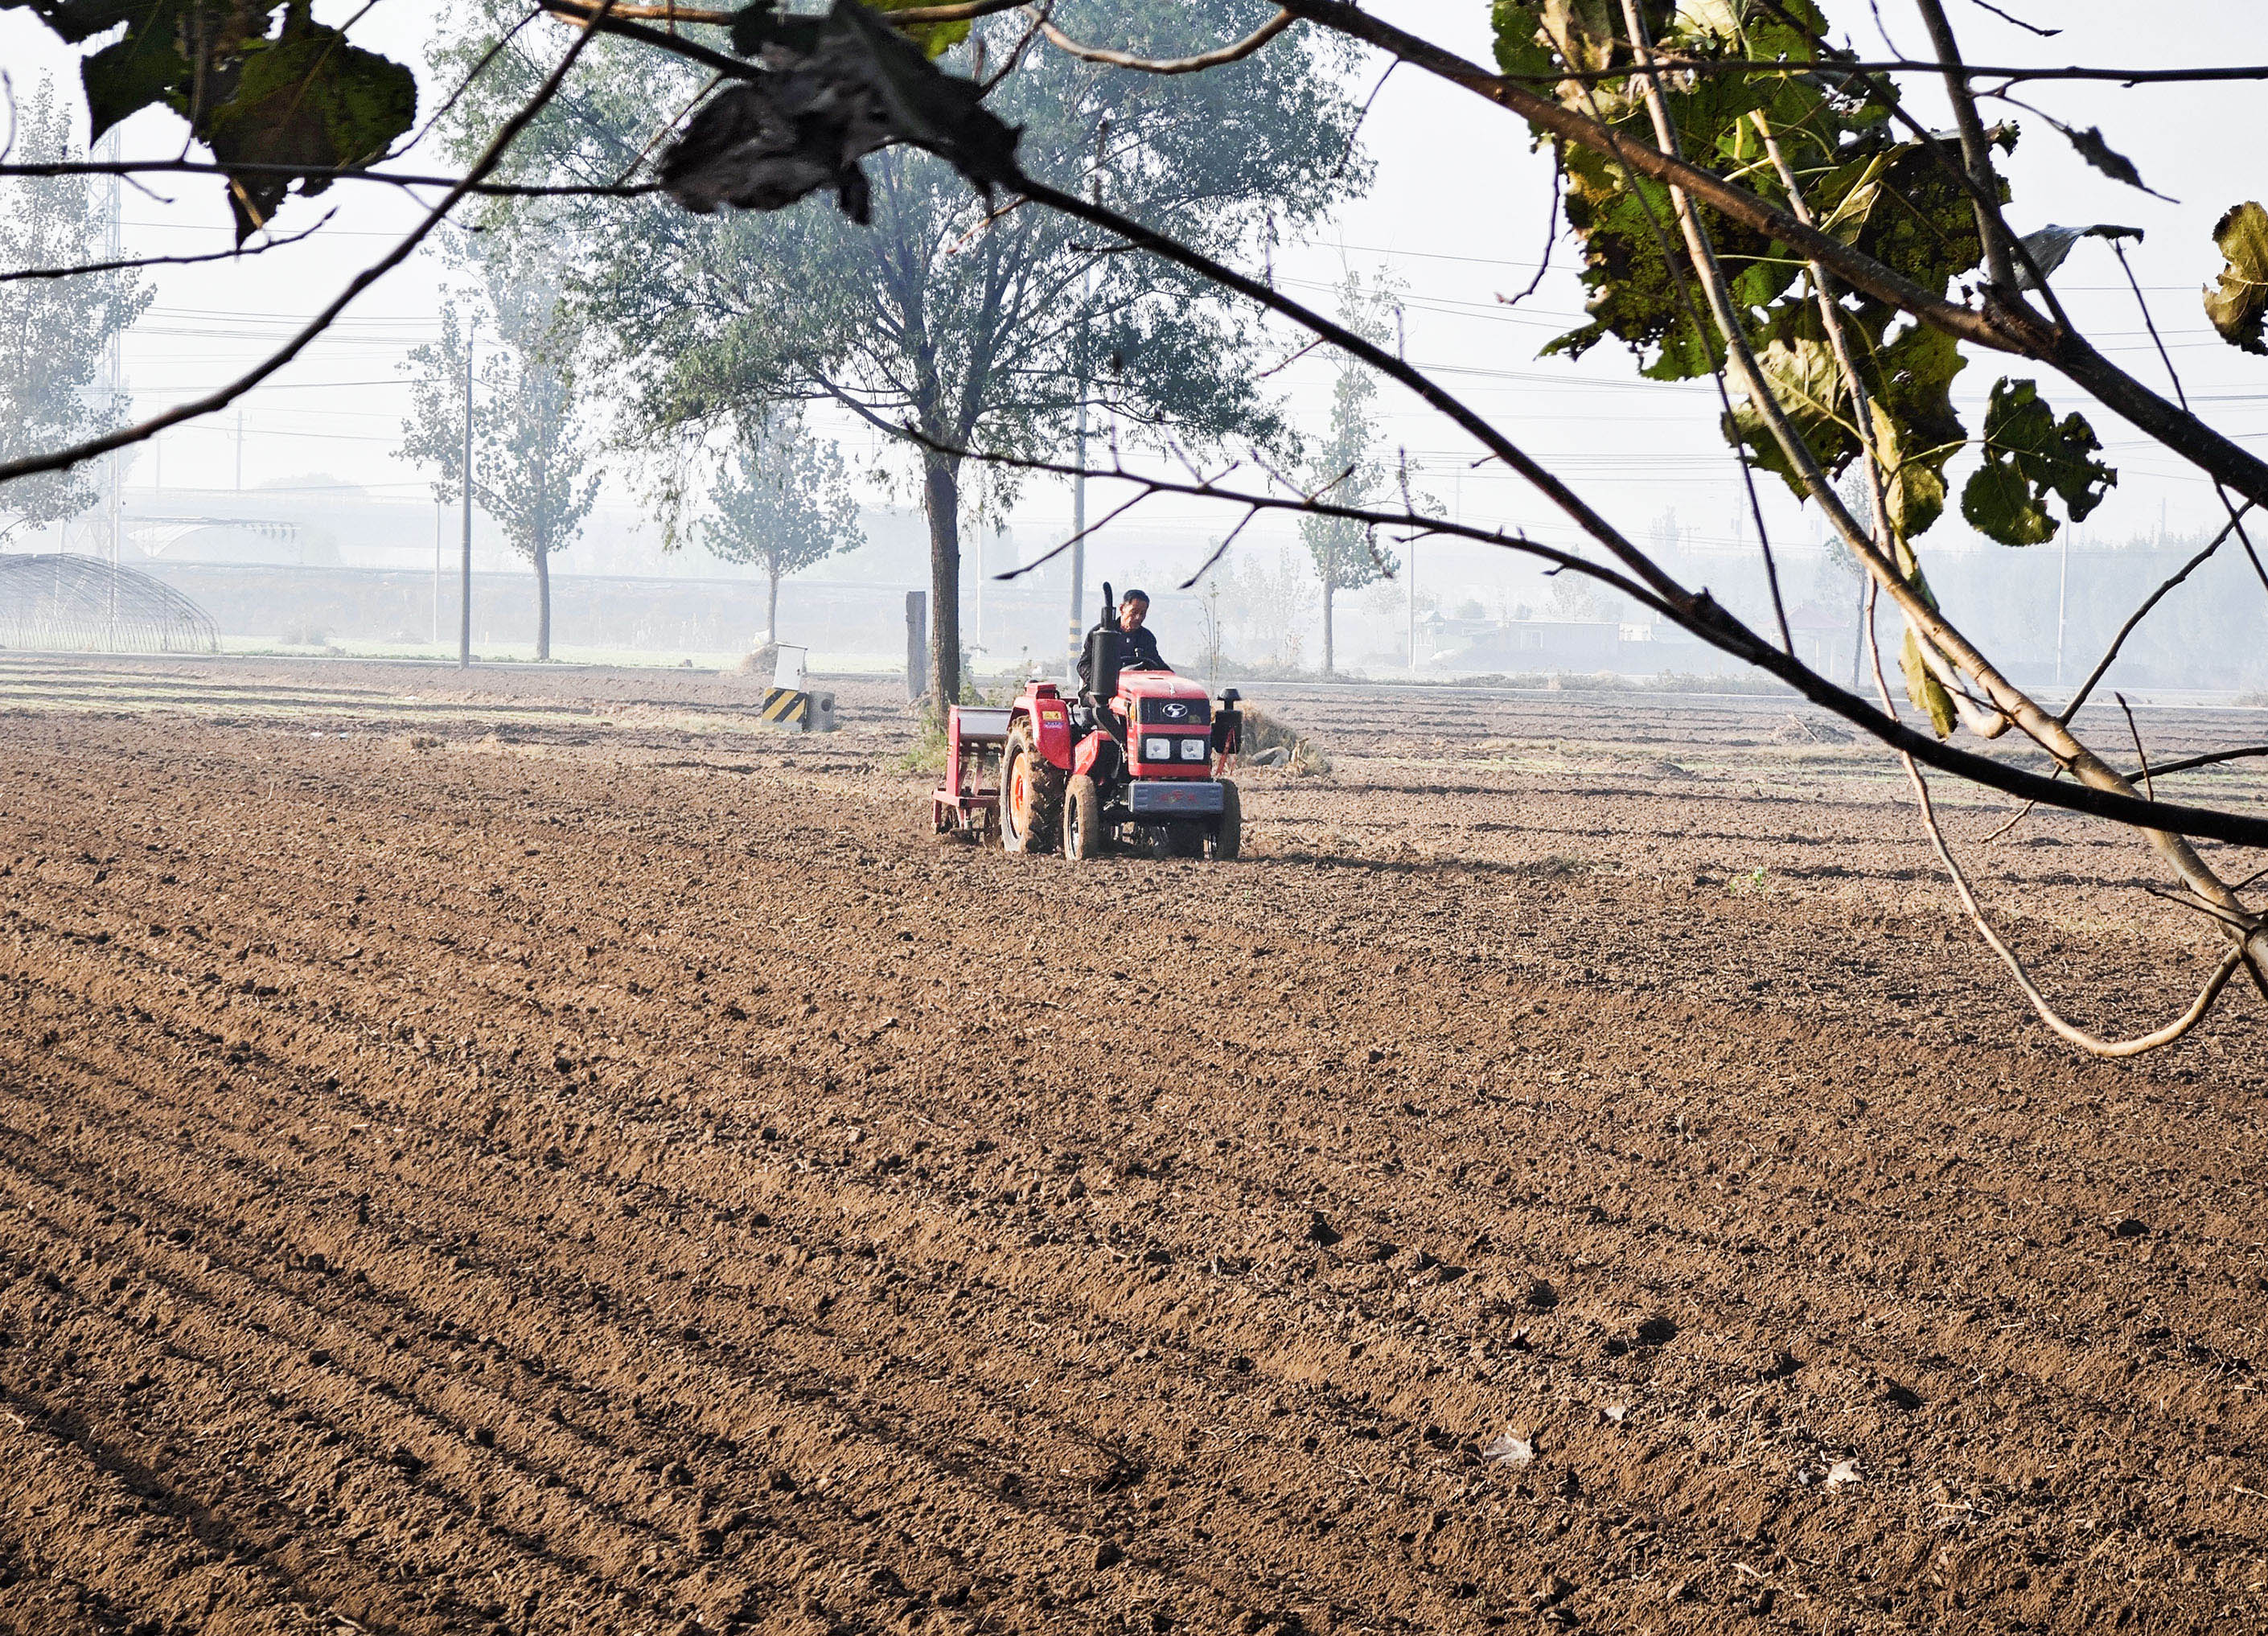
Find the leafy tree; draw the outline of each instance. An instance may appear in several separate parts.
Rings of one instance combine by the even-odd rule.
[[[482,401],[475,409],[473,495],[476,503],[504,527],[509,543],[534,567],[539,607],[537,658],[551,658],[550,556],[573,543],[595,502],[601,478],[587,471],[593,448],[580,423],[580,388],[563,356],[562,295],[556,280],[540,269],[491,252],[475,262],[479,279],[474,291],[443,305],[441,339],[412,350],[407,365],[415,372],[411,415],[403,423],[402,456],[436,468],[435,497],[446,505],[464,494],[465,361],[476,328],[497,344],[475,371]]]
[[[655,443],[688,437],[785,401],[834,401],[896,440],[917,481],[931,537],[932,697],[960,693],[960,527],[972,500],[1005,501],[1014,480],[996,469],[986,494],[963,494],[964,448],[1037,455],[1061,446],[1082,403],[1134,432],[1196,448],[1243,439],[1281,445],[1289,433],[1252,365],[1261,331],[1199,275],[1145,256],[1109,253],[1089,229],[1040,208],[1001,210],[930,153],[895,147],[874,155],[841,198],[866,219],[852,220],[823,195],[776,213],[691,217],[666,199],[581,211],[576,298],[597,331],[610,336],[635,434]],[[1310,221],[1365,179],[1363,162],[1349,157],[1356,116],[1325,49],[1287,39],[1283,48],[1211,73],[1162,81],[1042,51],[1027,55],[986,104],[1022,136],[1039,172],[1080,193],[1099,188],[1114,203],[1219,254]],[[529,135],[518,175],[597,181],[618,176],[651,142],[654,109],[684,106],[701,88],[702,74],[648,50],[594,51],[598,69]],[[1169,54],[1216,45],[1269,14],[1261,0],[1204,8],[1160,7],[1142,0],[1082,0],[1055,9],[1056,21]],[[506,58],[454,116],[460,147],[475,144],[541,70],[536,58]],[[1027,25],[1007,18],[983,24],[953,60],[971,68],[978,44],[1006,56]],[[484,48],[468,35],[451,63]]]
[[[155,292],[133,272],[121,271],[63,278],[22,280],[0,288],[0,461],[63,446],[123,424],[127,406],[99,392],[95,385],[113,339],[139,319]],[[82,175],[12,179],[7,185],[8,207],[0,218],[0,267],[26,269],[90,264],[104,259],[107,185]],[[22,476],[0,487],[0,540],[19,527],[39,527],[74,517],[96,503],[98,467]],[[17,108],[17,149],[22,160],[33,164],[77,159],[70,111],[46,79]]]
[[[787,407],[740,420],[729,469],[721,474],[710,496],[714,514],[699,524],[699,536],[705,549],[722,561],[762,564],[768,573],[767,637],[776,642],[780,579],[865,542],[839,448],[810,436],[799,409]]]
[[[1335,387],[1330,436],[1316,452],[1308,473],[1308,488],[1351,506],[1368,506],[1380,498],[1388,475],[1379,457],[1379,427],[1373,409],[1378,384],[1372,370],[1355,359],[1343,359]],[[1312,514],[1301,518],[1302,538],[1312,556],[1322,586],[1322,672],[1329,676],[1335,669],[1335,598],[1340,591],[1358,589],[1391,576],[1399,567],[1398,558],[1378,543],[1374,529],[1351,518]],[[1389,335],[1395,292],[1382,278],[1366,288],[1351,270],[1342,282],[1337,317],[1349,329],[1381,343]]]

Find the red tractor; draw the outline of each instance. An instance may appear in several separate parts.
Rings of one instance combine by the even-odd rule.
[[[1009,707],[954,707],[948,711],[946,772],[932,800],[936,832],[995,832],[1008,852],[1061,851],[1071,862],[1084,861],[1113,844],[1134,843],[1157,857],[1235,859],[1241,847],[1241,809],[1236,785],[1219,774],[1239,747],[1238,692],[1226,689],[1216,707],[1203,687],[1167,671],[1122,670],[1108,585],[1104,586],[1104,623],[1087,638],[1086,687],[1067,700],[1054,682],[1031,681]]]

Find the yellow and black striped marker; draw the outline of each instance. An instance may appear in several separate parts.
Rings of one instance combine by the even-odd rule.
[[[808,732],[811,697],[807,692],[797,689],[774,688],[768,690],[761,711],[761,718],[764,722],[793,726]]]

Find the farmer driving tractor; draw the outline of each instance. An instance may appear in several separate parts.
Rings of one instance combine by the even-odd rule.
[[[1120,670],[1170,672],[1171,667],[1162,660],[1154,635],[1146,627],[1145,622],[1151,601],[1145,592],[1130,588],[1120,601],[1115,629],[1118,638],[1119,667]],[[1088,644],[1083,647],[1079,667],[1082,688],[1091,687],[1092,631]],[[1097,623],[1096,631],[1114,629],[1108,621]]]

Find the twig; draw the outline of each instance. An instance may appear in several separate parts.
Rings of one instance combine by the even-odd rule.
[[[2123,242],[2115,239],[2110,242],[2139,306],[2147,330],[2183,410],[2189,408],[2184,387],[2154,322],[2154,319],[2129,262]],[[2224,487],[2216,481],[2216,492],[2229,517],[2229,527],[2235,530],[2264,589],[2268,589],[2268,571],[2242,525],[2242,512],[2234,506]]]
[[[1316,336],[1277,364],[1270,366],[1256,376],[1254,380],[1265,380],[1281,372],[1310,352],[1326,344],[1322,338]]]
[[[1256,506],[1248,510],[1244,517],[1226,534],[1194,573],[1178,586],[1177,589],[1187,590],[1197,584],[1226,553],[1248,525],[1261,513],[1261,508]]]
[[[1058,49],[1080,60],[1157,75],[1170,76],[1194,73],[1240,62],[1256,53],[1298,20],[1294,13],[1286,9],[1241,41],[1215,50],[1176,59],[1150,59],[1119,51],[1086,46],[1074,41],[1027,7],[1027,14],[1038,20],[1044,36]]]
[[[372,181],[402,188],[446,188],[460,197],[468,195],[504,197],[600,196],[639,197],[659,191],[658,182],[611,186],[597,183],[527,184],[475,181],[449,176],[390,172],[356,167],[336,168],[247,161],[223,164],[180,159],[102,161],[95,160],[0,163],[0,177],[117,176],[136,186],[139,174],[172,173],[233,177],[279,176],[334,182]]]
[[[546,13],[541,4],[532,7],[518,23],[498,38],[408,141],[398,144],[394,151],[396,155],[412,151],[454,107],[518,35],[532,22]]]
[[[693,108],[718,86],[726,77],[720,72],[714,72],[707,82],[674,114],[658,128],[635,157],[622,169],[613,185],[617,186],[628,182],[659,144],[676,129],[679,124]]]
[[[2201,550],[2153,593],[2124,623],[2106,652],[2057,719],[2068,726],[2117,658],[2127,638],[2151,610],[2218,550],[2235,527],[2233,520]],[[2253,503],[2247,501],[2244,509],[2250,510]]]
[[[1387,83],[1402,64],[1402,60],[1397,57],[1392,60],[1366,98],[1351,126],[1339,158],[1330,173],[1330,180],[1335,182],[1340,180],[1351,162],[1358,137],[1377,98],[1382,92]]]
[[[2151,770],[2132,712],[2121,693],[2113,694],[2124,716],[2139,761],[2141,776],[2144,781],[2148,799],[2154,801],[2154,788]]]
[[[336,214],[335,210],[305,230],[254,246],[238,246],[225,251],[179,256],[134,257],[63,268],[32,269],[0,273],[0,283],[58,279],[161,266],[192,265],[257,255],[301,241],[326,226]]]
[[[2175,773],[2242,759],[2268,757],[2268,746],[2255,746],[2201,755],[2158,765],[2155,770],[2156,776],[2169,776]]]
[[[1704,77],[1806,78],[1837,84],[1861,76],[1907,73],[1940,77],[1945,70],[1941,63],[1903,57],[1877,60],[1835,57],[1812,61],[1784,59],[1703,58],[1660,50],[1660,63],[1681,73]],[[2268,64],[2150,70],[2127,70],[2073,66],[2041,68],[1964,64],[1959,71],[1969,79],[2001,79],[2012,84],[2030,81],[2104,81],[2126,85],[2255,80],[2268,80]],[[1597,70],[1557,69],[1546,73],[1501,76],[1507,80],[1548,85],[1566,82],[1594,82],[1627,77],[1627,65]]]
[[[2062,30],[2034,25],[1991,3],[1991,0],[1972,0],[1980,8],[2001,18],[2041,38],[2051,38],[2058,36]]]
[[[1542,260],[1529,284],[1517,295],[1507,298],[1499,293],[1496,298],[1498,303],[1507,307],[1515,306],[1535,293],[1550,270],[1553,253],[1558,236],[1558,222],[1565,174],[1564,142],[1553,142],[1554,165],[1552,190],[1547,217],[1547,229]]]
[[[997,73],[986,77],[983,71],[981,54],[983,41],[979,41],[980,56],[976,77],[978,81],[980,99],[990,95],[1020,64],[1052,13],[1056,0],[1043,0],[1043,4],[1032,14],[1031,20]]]
[[[362,292],[410,257],[421,242],[497,167],[512,144],[556,94],[567,75],[598,32],[598,23],[611,10],[615,0],[599,0],[598,11],[535,94],[502,126],[468,172],[394,250],[357,276],[338,296],[277,350],[244,375],[210,394],[152,417],[65,449],[0,463],[0,483],[41,472],[63,470],[88,459],[143,441],[168,428],[221,409],[285,367],[330,326]]]
[[[2260,924],[2257,919],[2234,915],[2191,894],[2163,888],[2146,882],[2137,882],[2136,886],[2147,894],[2194,910],[2242,932],[2249,933]]]
[[[2034,810],[2037,805],[2037,801],[2027,801],[2015,814],[1989,833],[1980,837],[1978,842],[1979,845],[1993,844]]]
[[[970,21],[1018,7],[1025,0],[968,0],[965,3],[899,9],[883,13],[883,19],[902,29],[934,23]],[[693,7],[668,3],[622,5],[611,9],[624,21],[646,21],[729,27],[740,14],[738,11]],[[546,0],[546,9],[582,20],[588,18],[593,8],[570,0]]]

